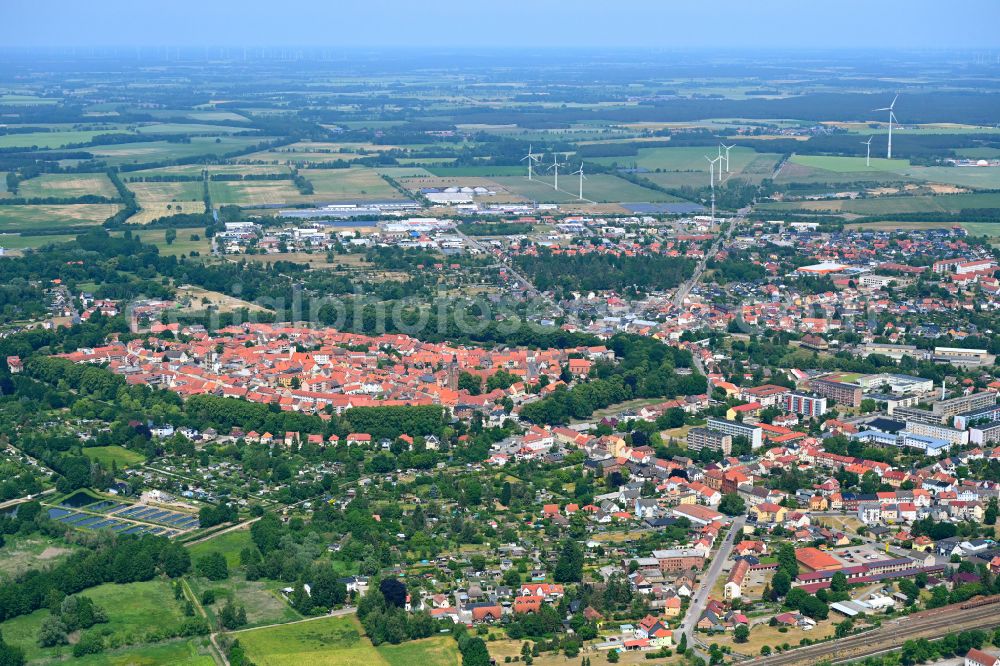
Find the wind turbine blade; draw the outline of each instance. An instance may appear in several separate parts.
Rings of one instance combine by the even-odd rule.
[[[899,94],[896,94],[894,98],[892,103],[891,103],[889,108],[892,109],[897,100],[898,100]]]

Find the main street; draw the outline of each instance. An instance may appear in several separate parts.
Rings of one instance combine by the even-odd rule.
[[[704,610],[711,592],[727,561],[734,546],[736,537],[742,533],[746,520],[746,516],[740,516],[734,519],[729,531],[719,548],[715,553],[708,570],[702,577],[699,585],[693,596],[680,630],[681,634],[686,636],[688,646],[694,646],[694,629]]]

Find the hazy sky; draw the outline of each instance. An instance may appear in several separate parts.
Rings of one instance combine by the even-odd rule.
[[[533,46],[700,48],[718,44],[730,47],[779,48],[991,48],[1000,50],[1000,0],[405,0],[108,0],[0,0],[0,46],[237,46],[254,45],[345,46],[422,46],[426,47]]]

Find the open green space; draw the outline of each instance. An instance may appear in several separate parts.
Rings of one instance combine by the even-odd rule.
[[[104,653],[71,659],[74,665],[85,666],[151,666],[158,665],[181,666],[214,666],[215,662],[208,647],[204,644],[208,639],[200,638],[196,639],[184,639],[144,646],[110,650]]]
[[[439,636],[405,643],[395,646],[380,646],[376,649],[364,635],[357,619],[353,616],[331,617],[281,626],[236,633],[248,656],[259,666],[283,666],[307,664],[314,666],[406,666],[414,664],[425,666],[458,666],[461,660],[454,640],[449,636]]]
[[[134,465],[145,461],[145,456],[138,452],[133,451],[117,445],[110,446],[94,447],[86,447],[82,449],[83,453],[91,460],[96,462],[106,469],[111,469],[113,463],[117,464],[118,469]]]
[[[248,627],[259,626],[292,622],[302,619],[302,615],[292,608],[281,594],[279,588],[285,585],[271,581],[247,581],[241,574],[233,573],[227,580],[215,582],[202,578],[193,578],[190,582],[191,589],[200,598],[204,591],[210,589],[215,592],[216,601],[204,607],[209,616],[214,620],[229,598],[238,606],[243,606],[246,610]],[[229,564],[231,572],[238,563],[238,556],[237,562]],[[193,558],[196,562],[198,558],[192,553]]]
[[[191,546],[190,551],[192,559],[195,560],[208,554],[217,552],[223,554],[229,567],[232,569],[240,565],[240,551],[252,544],[249,530],[243,529],[228,532]]]
[[[82,593],[104,609],[110,621],[91,629],[109,633],[112,639],[122,644],[137,645],[147,642],[147,638],[173,630],[180,626],[184,619],[179,602],[175,600],[169,583],[164,580],[119,584],[110,583],[91,588]],[[28,615],[20,616],[0,623],[0,630],[6,642],[23,647],[29,661],[54,659],[71,655],[71,646],[40,647],[36,640],[40,626],[50,614],[50,610],[42,609]]]
[[[45,245],[66,242],[74,239],[76,235],[34,235],[24,236],[17,234],[0,234],[0,247],[7,249],[15,249],[19,250],[24,249],[41,247]]]
[[[39,534],[25,535],[18,535],[5,535],[6,544],[0,552],[0,579],[6,576],[13,577],[31,568],[38,568],[56,564],[72,553],[77,547],[66,543],[63,539],[56,537],[47,537]]]
[[[176,230],[176,237],[171,244],[166,242],[167,229],[149,229],[133,231],[133,235],[139,237],[143,242],[155,244],[159,249],[161,255],[177,256],[184,255],[190,255],[195,252],[202,256],[208,256],[211,251],[211,241],[206,237],[204,228],[180,228]],[[197,236],[197,240],[193,240],[191,236]],[[117,231],[114,235],[119,235]]]

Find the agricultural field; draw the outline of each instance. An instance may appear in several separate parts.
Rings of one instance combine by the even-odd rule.
[[[441,177],[466,177],[470,176],[477,177],[514,176],[526,176],[526,167],[522,166],[487,166],[483,166],[435,167],[428,169],[431,175]],[[540,171],[542,167],[538,166],[535,170]]]
[[[133,164],[141,164],[187,158],[203,155],[219,155],[245,149],[266,140],[266,137],[248,137],[225,136],[221,137],[192,137],[189,143],[158,141],[106,145],[90,148],[87,150],[113,167]]]
[[[901,172],[906,176],[921,180],[938,183],[946,183],[976,189],[1000,189],[1000,167],[912,167]]]
[[[210,181],[209,186],[210,195],[213,205],[236,205],[244,207],[297,203],[303,198],[294,183],[290,180],[272,180],[258,181]]]
[[[592,174],[584,182],[584,198],[597,202],[628,202],[632,203],[645,202],[676,202],[681,200],[668,194],[640,186],[611,174]],[[578,200],[579,177],[566,175],[560,179],[558,192],[551,188],[551,178],[529,181],[524,176],[507,176],[493,179],[509,190],[527,199],[542,202],[572,202]]]
[[[385,175],[395,179],[404,178],[427,177],[432,177],[434,174],[430,171],[422,167],[414,166],[399,166],[397,167],[376,167],[375,170],[379,175]]]
[[[35,229],[53,229],[63,226],[98,225],[116,213],[122,207],[117,204],[74,204],[70,205],[28,205],[0,206],[0,231],[19,231]]]
[[[897,159],[890,159],[872,157],[870,166],[866,166],[866,158],[859,157],[813,155],[800,155],[796,154],[789,159],[791,163],[838,173],[860,173],[874,171],[903,171],[911,166],[909,160]]]
[[[707,174],[708,163],[705,159],[706,155],[713,156],[713,147],[690,146],[682,147],[667,147],[639,148],[637,156],[626,156],[589,158],[585,161],[611,166],[616,164],[621,167],[629,167],[634,166],[651,171],[695,171]],[[775,164],[779,156],[769,153],[757,153],[754,149],[738,146],[730,150],[730,173],[740,172],[759,157],[766,156],[773,159]]]
[[[97,136],[112,133],[121,133],[120,130],[101,129],[99,130],[72,130],[0,135],[0,148],[25,148],[36,147],[40,149],[57,149],[67,145],[87,143],[93,140]]]
[[[105,610],[109,618],[109,623],[98,626],[97,631],[108,631],[113,638],[124,643],[139,644],[144,643],[151,632],[170,631],[180,626],[184,619],[180,603],[175,600],[169,583],[163,579],[154,581],[119,584],[110,583],[87,589],[84,594]],[[71,646],[40,647],[36,641],[39,629],[50,613],[48,609],[42,609],[28,615],[20,616],[0,623],[0,630],[6,642],[23,647],[29,661],[50,660],[70,655]]]
[[[50,197],[65,198],[72,198],[90,195],[101,196],[114,199],[118,197],[118,193],[114,186],[104,173],[92,174],[43,174],[20,182],[18,188],[18,196],[29,199]]]
[[[207,135],[230,134],[246,131],[247,127],[226,126],[191,123],[153,123],[155,124],[143,125],[136,128],[136,132],[140,134],[158,134],[197,135]]]
[[[126,179],[135,177],[139,178],[154,176],[178,176],[201,177],[204,171],[208,171],[209,175],[226,174],[262,174],[289,173],[288,167],[276,165],[230,164],[186,164],[132,171],[126,174]]]
[[[96,462],[106,469],[111,469],[114,462],[120,470],[121,469],[138,464],[145,461],[145,455],[122,447],[117,445],[97,447],[86,447],[82,449],[83,453],[91,460]]]
[[[415,663],[424,666],[458,666],[461,661],[455,641],[449,636],[439,636],[405,643],[395,646],[374,646],[362,634],[362,629],[354,616],[325,618],[281,626],[240,632],[235,634],[252,660],[259,666],[297,666],[304,663],[313,666],[408,666]]]
[[[403,199],[402,195],[379,175],[373,168],[352,168],[348,169],[305,169],[298,172],[313,185],[314,194],[304,199],[317,202],[352,201],[371,201]]]
[[[335,162],[341,160],[349,161],[378,154],[387,150],[398,149],[400,146],[394,146],[366,143],[352,143],[310,142],[302,141],[264,151],[252,153],[239,159],[242,161],[252,163],[260,161],[284,163],[316,163]]]
[[[776,185],[785,185],[789,183],[802,183],[833,187],[840,185],[860,182],[890,184],[912,182],[912,179],[893,171],[850,171],[838,172],[804,165],[790,160],[784,164],[781,170],[774,180]]]
[[[203,213],[205,209],[203,198],[203,184],[199,181],[184,181],[180,182],[126,182],[127,187],[135,194],[140,210],[128,219],[129,224],[147,224],[156,219],[180,213]]]
[[[803,210],[860,215],[864,216],[927,212],[938,213],[957,213],[963,209],[992,208],[1000,207],[1000,193],[983,193],[953,194],[933,196],[887,196],[862,199],[845,199],[810,201],[775,202],[762,204],[759,209],[776,211]]]

